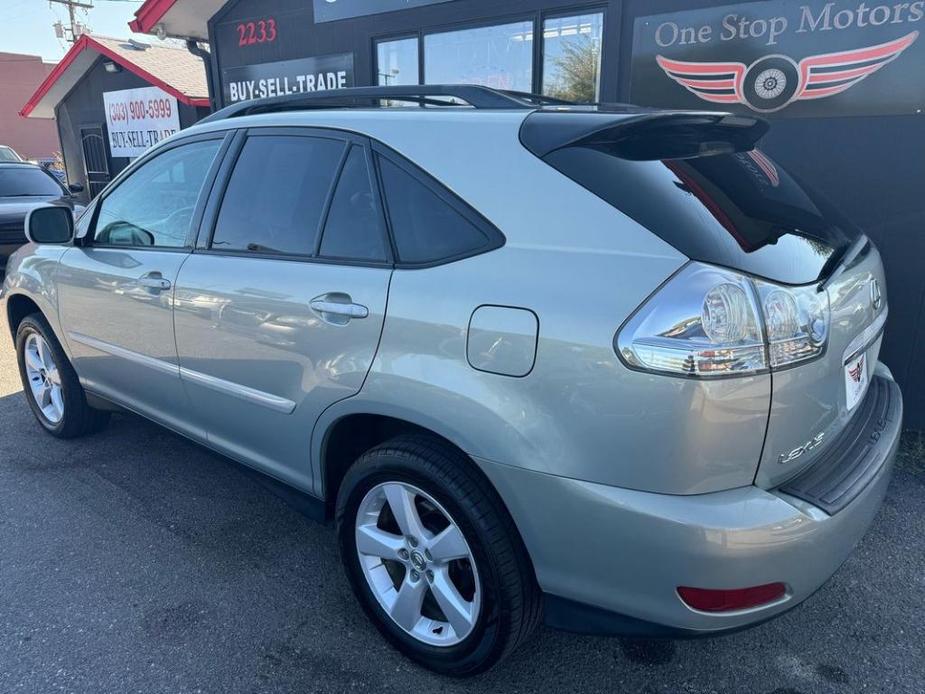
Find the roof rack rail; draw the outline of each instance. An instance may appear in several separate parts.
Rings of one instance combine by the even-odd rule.
[[[516,98],[535,106],[553,106],[557,105],[564,106],[572,106],[579,105],[578,102],[572,101],[550,96],[519,91],[509,90],[498,90],[502,94]],[[580,104],[583,105],[595,105],[593,104]]]
[[[570,102],[539,95],[504,91],[477,85],[423,85],[419,86],[391,86],[361,87],[303,93],[246,101],[231,105],[203,119],[202,123],[255,114],[297,110],[328,109],[373,106],[378,106],[382,100],[404,101],[420,105],[445,106],[459,105],[445,100],[455,98],[478,110],[507,109],[532,109],[544,104],[557,104],[564,105]]]

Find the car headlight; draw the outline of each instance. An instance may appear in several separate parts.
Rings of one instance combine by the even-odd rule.
[[[793,288],[754,279],[728,269],[692,262],[670,280],[637,311],[618,333],[615,346],[618,353],[630,367],[656,372],[703,378],[755,374],[805,361],[823,353],[828,335],[829,310],[827,294],[814,286]]]

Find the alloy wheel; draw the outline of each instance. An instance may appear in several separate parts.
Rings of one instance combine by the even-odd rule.
[[[363,574],[379,605],[400,628],[416,639],[431,646],[450,647],[461,643],[475,628],[480,613],[482,592],[475,560],[470,547],[460,528],[445,509],[431,496],[416,486],[402,482],[385,482],[372,488],[359,505],[355,529],[356,546]]]
[[[56,425],[64,418],[64,399],[60,372],[47,342],[40,334],[33,332],[26,337],[24,352],[25,369],[33,398],[44,416],[51,424]]]

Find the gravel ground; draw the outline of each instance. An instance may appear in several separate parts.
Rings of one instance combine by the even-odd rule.
[[[743,633],[712,640],[660,642],[580,637],[544,629],[496,671],[467,682],[444,680],[419,669],[389,649],[365,619],[343,579],[331,529],[308,520],[271,493],[243,468],[134,416],[116,416],[105,433],[66,444],[42,434],[24,402],[5,325],[0,328],[0,692],[154,693],[159,692],[482,692],[748,692],[752,693],[925,692],[925,436],[908,433],[885,506],[857,551],[827,585],[803,605],[776,620]]]

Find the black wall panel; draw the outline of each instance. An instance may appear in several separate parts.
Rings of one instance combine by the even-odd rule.
[[[105,60],[101,57],[58,105],[56,111],[59,134],[69,182],[82,184],[89,191],[80,136],[81,128],[89,126],[102,126],[104,135],[107,139],[107,153],[110,175],[114,177],[131,163],[129,159],[111,156],[109,152],[103,92],[148,87],[153,85],[126,69],[116,73],[108,73],[104,67]],[[208,109],[197,108],[178,102],[180,125],[181,129],[189,127],[208,114]]]
[[[925,429],[925,273],[922,269],[925,252],[925,114],[898,116],[777,119],[763,146],[776,159],[826,195],[866,230],[879,246],[888,271],[891,313],[882,355],[905,390],[908,425]],[[606,14],[601,90],[607,101],[629,101],[635,18],[733,4],[727,0],[616,0],[584,3],[566,0],[456,0],[407,10],[314,24],[312,3],[302,0],[239,0],[230,3],[209,23],[213,49],[213,73],[216,84],[221,84],[222,70],[242,65],[348,52],[353,53],[356,84],[373,84],[375,39],[538,16],[542,13],[605,8]],[[279,41],[239,47],[238,22],[269,17],[279,22]],[[540,56],[537,48],[534,70],[537,87]],[[739,3],[738,11],[748,11],[748,3]],[[920,65],[918,75],[925,73],[925,65]]]

